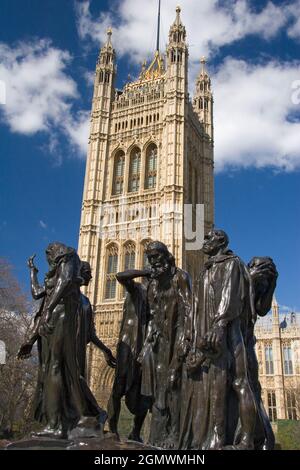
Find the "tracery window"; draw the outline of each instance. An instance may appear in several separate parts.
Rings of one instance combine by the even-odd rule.
[[[276,399],[276,395],[274,390],[270,390],[267,392],[268,406],[268,411],[269,417],[271,422],[277,421],[277,414]]]
[[[111,299],[115,298],[116,294],[116,274],[118,270],[118,247],[114,244],[109,246],[107,250],[107,263],[106,276],[105,299]]]
[[[297,420],[297,408],[296,391],[294,390],[288,389],[290,390],[286,390],[286,399],[287,415],[287,419],[292,420]]]
[[[154,143],[147,148],[146,157],[145,183],[145,189],[152,189],[156,187],[157,173],[157,147]]]
[[[266,375],[273,375],[274,373],[273,354],[273,349],[271,344],[267,344],[265,347],[265,361],[266,371]]]
[[[128,191],[131,192],[136,192],[139,190],[140,182],[140,176],[141,156],[141,152],[139,148],[135,147],[131,152],[130,158],[129,177]]]
[[[124,270],[133,269],[135,268],[135,245],[133,242],[129,242],[125,244],[124,249]]]
[[[126,270],[133,269],[135,268],[136,248],[134,243],[132,242],[127,242],[124,246],[124,271]],[[127,296],[126,295],[126,290],[127,289],[123,288],[123,297]]]
[[[123,151],[121,151],[116,154],[114,162],[114,168],[113,185],[113,189],[112,194],[114,195],[123,194],[124,179],[125,157],[125,155]]]
[[[292,349],[290,344],[284,344],[283,346],[283,350],[284,370],[284,374],[287,375],[293,375],[293,368],[292,353]]]

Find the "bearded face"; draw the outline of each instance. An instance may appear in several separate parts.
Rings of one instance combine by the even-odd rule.
[[[151,277],[155,279],[159,278],[161,276],[171,268],[170,262],[169,261],[165,254],[158,250],[155,250],[155,249],[148,252],[147,256],[151,269]]]

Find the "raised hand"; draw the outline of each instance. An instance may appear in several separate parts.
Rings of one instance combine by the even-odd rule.
[[[36,254],[32,255],[32,256],[28,258],[27,264],[30,269],[34,269],[34,270],[38,271],[38,270],[34,263],[34,259],[36,256]]]

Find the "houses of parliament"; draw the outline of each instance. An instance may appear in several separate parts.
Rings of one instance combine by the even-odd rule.
[[[177,7],[174,23],[170,26],[167,48],[164,54],[160,53],[158,41],[151,63],[144,62],[137,80],[127,82],[122,90],[116,89],[116,53],[113,46],[112,30],[108,30],[107,39],[100,51],[96,66],[88,151],[80,227],[79,248],[80,258],[90,262],[94,279],[84,291],[94,307],[96,330],[102,341],[115,351],[119,333],[125,291],[116,281],[115,274],[126,269],[141,268],[146,264],[145,249],[151,240],[162,240],[174,255],[178,266],[188,271],[194,280],[202,269],[203,261],[199,248],[191,249],[184,225],[186,208],[190,207],[194,222],[198,217],[197,208],[200,204],[204,209],[200,218],[201,229],[206,232],[214,223],[214,193],[213,98],[210,78],[206,68],[205,59],[201,57],[196,82],[190,87],[188,78],[189,58],[186,29],[182,22],[180,8]],[[264,319],[257,323],[257,348],[264,403],[272,421],[281,418],[300,419],[297,397],[300,393],[300,371],[293,357],[293,347],[300,339],[298,320],[282,330],[277,307],[274,303],[272,320]],[[100,404],[106,407],[115,371],[107,366],[101,352],[89,347],[89,377],[91,386]],[[193,97],[189,95],[189,88],[194,89]]]
[[[88,152],[81,219],[79,243],[79,256],[91,264],[94,279],[85,291],[94,308],[97,332],[103,341],[114,350],[118,338],[124,299],[124,290],[116,281],[115,274],[126,269],[143,267],[146,261],[144,253],[149,241],[158,239],[166,244],[175,257],[177,265],[185,269],[194,277],[199,273],[202,263],[200,250],[188,249],[184,229],[184,209],[189,206],[192,214],[196,219],[196,207],[201,204],[204,209],[198,221],[202,230],[207,230],[213,225],[214,211],[213,165],[213,101],[210,78],[207,72],[204,58],[200,59],[194,97],[190,99],[188,75],[189,57],[186,29],[182,22],[180,8],[177,6],[175,19],[170,28],[168,42],[165,54],[161,54],[158,45],[150,64],[144,63],[136,81],[128,81],[122,90],[115,89],[116,69],[116,55],[113,45],[112,31],[108,30],[106,43],[101,48],[96,67]],[[89,364],[91,385],[100,403],[106,400],[115,372],[106,365],[100,352],[91,349]]]

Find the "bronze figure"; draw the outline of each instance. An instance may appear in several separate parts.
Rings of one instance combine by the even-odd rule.
[[[265,316],[270,309],[278,274],[273,259],[266,257],[254,257],[246,267],[241,259],[228,248],[229,240],[225,231],[213,229],[206,235],[202,249],[207,259],[193,290],[188,273],[176,267],[175,259],[164,244],[158,241],[149,243],[146,253],[150,268],[120,272],[115,276],[126,292],[116,358],[98,337],[95,330],[94,315],[89,299],[80,292],[80,286],[89,284],[92,277],[89,263],[81,262],[75,250],[60,243],[49,244],[46,253],[49,269],[43,286],[39,285],[34,257],[29,258],[32,297],[40,302],[30,337],[20,348],[18,357],[23,359],[29,356],[34,343],[38,343],[39,363],[38,381],[34,403],[35,419],[46,426],[38,435],[54,438],[103,437],[103,429],[107,416],[105,411],[100,408],[87,383],[86,374],[86,345],[92,343],[102,351],[108,366],[116,369],[114,383],[108,405],[108,419],[110,431],[117,435],[122,396],[134,419],[129,439],[141,442],[141,431],[147,412],[151,412],[149,444],[160,448],[189,449],[273,449],[275,442],[270,422],[262,402],[255,348],[254,328],[257,316]]]
[[[86,296],[81,293],[81,307],[79,310],[79,316],[78,321],[79,321],[77,341],[78,360],[79,362],[80,372],[83,377],[86,377],[86,346],[91,343],[103,352],[107,365],[112,368],[116,368],[116,360],[111,351],[99,338],[96,333],[93,310],[89,300]],[[88,262],[82,261],[80,273],[82,280],[81,285],[88,286],[92,278],[91,267]]]
[[[141,394],[141,367],[137,360],[143,345],[149,316],[148,310],[147,293],[147,289],[145,283],[141,283],[134,280],[139,277],[146,279],[150,276],[149,270],[127,270],[116,275],[117,280],[123,285],[127,293],[123,309],[123,315],[117,347],[117,363],[114,382],[110,398],[108,404],[108,419],[110,431],[118,435],[118,423],[121,405],[121,398],[125,395],[125,402],[128,409],[134,416],[134,421],[133,428],[128,437],[129,439],[141,442],[141,429],[146,415],[150,405],[149,399]]]
[[[261,396],[261,386],[259,382],[258,363],[255,350],[256,339],[254,333],[254,329],[257,316],[264,316],[270,311],[277,280],[278,274],[274,261],[269,257],[255,257],[248,263],[248,267],[252,283],[252,302],[254,313],[253,320],[249,325],[247,336],[247,354],[249,378],[256,402],[257,408],[257,417],[254,441],[255,449],[273,450],[275,446],[275,437],[271,426],[270,421],[263,404]]]
[[[178,444],[180,420],[180,409],[183,360],[187,353],[188,344],[185,340],[185,323],[190,314],[191,306],[191,284],[189,274],[176,267],[174,257],[162,242],[152,242],[148,245],[146,253],[151,269],[151,277],[149,283],[147,295],[150,313],[150,319],[144,347],[140,355],[140,360],[142,364],[142,394],[152,398],[152,413],[150,435],[150,444],[160,447],[169,448],[176,448]]]
[[[101,436],[106,418],[106,414],[98,405],[82,374],[84,368],[79,366],[79,360],[77,348],[78,315],[82,301],[80,286],[82,282],[81,273],[81,262],[75,250],[57,242],[49,245],[46,251],[46,255],[49,266],[49,270],[45,277],[44,287],[39,285],[37,277],[37,270],[31,257],[28,262],[30,270],[32,295],[34,299],[42,299],[39,311],[35,318],[33,331],[29,340],[19,350],[18,358],[27,358],[34,342],[38,341],[39,365],[38,380],[34,402],[34,415],[36,420],[45,425],[45,429],[36,435],[58,438],[67,438],[74,429],[78,427],[80,436],[84,427],[84,421],[94,417],[94,430],[96,435],[99,430]]]
[[[251,312],[248,307],[250,291],[250,282],[247,268],[237,255],[228,249],[228,235],[220,230],[212,230],[204,239],[203,251],[208,257],[204,270],[198,281],[195,291],[195,324],[196,328],[195,349],[190,352],[187,362],[189,374],[186,378],[184,388],[186,399],[182,409],[180,447],[198,449],[221,449],[230,445],[238,449],[252,449],[254,445],[254,434],[256,418],[256,405],[248,378],[245,339],[249,322],[251,322]],[[240,426],[238,435],[235,433],[239,422]]]

